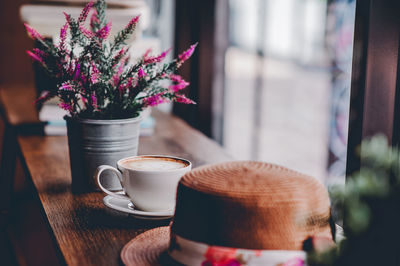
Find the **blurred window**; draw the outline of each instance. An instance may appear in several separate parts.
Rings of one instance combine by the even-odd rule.
[[[354,27],[355,1],[349,0],[326,1],[322,0],[229,0],[229,44],[225,59],[225,100],[223,145],[236,159],[246,159],[261,160],[276,163],[315,176],[325,183],[344,182],[346,153],[351,67]]]

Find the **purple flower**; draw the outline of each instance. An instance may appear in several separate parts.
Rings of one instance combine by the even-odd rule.
[[[168,77],[170,78],[172,82],[177,83],[181,82],[183,80],[181,76],[180,75],[172,74]]]
[[[118,89],[120,93],[121,94],[126,93],[124,92],[131,88],[133,87],[133,77],[130,77],[126,83],[119,86]]]
[[[100,72],[97,67],[95,63],[92,60],[91,65],[91,73],[92,71],[90,78],[90,80],[92,84],[97,83],[100,76]]]
[[[61,87],[58,89],[62,90],[69,91],[74,91],[73,87],[68,83],[64,82],[66,83],[63,83]]]
[[[138,78],[143,78],[147,75],[141,66],[138,71]]]
[[[107,39],[108,36],[110,32],[111,28],[111,21],[108,23],[102,28],[98,31],[96,32],[96,36],[101,39]]]
[[[93,37],[94,35],[90,30],[86,29],[83,25],[79,25],[79,28],[82,33],[85,37],[89,38],[89,39]]]
[[[181,64],[191,57],[191,56],[193,53],[198,43],[194,43],[196,44],[191,45],[189,49],[188,49],[178,56],[179,60],[180,65]]]
[[[67,103],[62,102],[58,104],[59,107],[65,110],[70,112],[71,113],[73,112],[73,108],[72,105]]]
[[[91,1],[87,4],[86,5],[82,11],[78,19],[78,23],[81,23],[85,21],[88,15],[90,10],[93,6],[93,0]]]
[[[113,75],[112,79],[113,77],[113,82],[114,86],[117,86],[119,82],[119,76],[117,75]]]
[[[97,25],[99,22],[97,15],[97,10],[94,10],[91,16],[90,21],[90,26],[93,31],[94,28],[96,23]]]
[[[179,103],[190,104],[196,104],[195,102],[188,98],[183,95],[176,94],[175,97],[174,101]]]
[[[133,79],[131,76],[128,80],[127,84],[126,85],[127,88],[131,88],[133,85]]]
[[[94,93],[91,95],[92,107],[95,109],[97,109],[98,105],[97,107],[97,98]]]
[[[117,74],[119,77],[122,73],[124,68],[125,60],[122,60],[120,63],[120,64],[118,68]]]
[[[45,64],[42,57],[36,53],[31,52],[31,51],[28,50],[26,51],[29,56],[33,59],[37,61],[42,64]]]
[[[46,101],[51,98],[51,95],[49,91],[42,91],[41,96],[35,100],[35,103],[41,103]]]
[[[182,82],[174,85],[169,86],[169,89],[175,92],[176,92],[185,88],[189,85],[189,83],[183,80]]]
[[[117,63],[118,63],[118,62],[123,56],[126,52],[126,48],[124,47],[122,47],[120,51],[119,51],[117,55],[114,56],[113,61]],[[114,64],[113,68],[115,66]]]
[[[123,71],[124,67],[124,60],[121,61],[116,74],[114,75],[113,76],[113,82],[116,87],[119,83],[120,77]]]
[[[67,30],[69,26],[68,23],[65,23],[63,27],[61,28],[60,32],[60,36],[59,49],[64,52],[66,52],[66,44]]]
[[[137,16],[131,19],[129,23],[126,25],[125,30],[128,31],[133,31],[133,30],[136,26],[139,20],[140,16],[140,15]]]
[[[81,86],[85,86],[82,84],[85,83],[87,80],[87,76],[86,78],[85,74],[81,73],[80,76],[79,82],[83,85]]]
[[[64,12],[66,20],[59,31],[59,42],[54,46],[49,43],[34,29],[25,23],[26,31],[33,39],[41,42],[44,46],[42,50],[32,49],[26,53],[37,62],[55,78],[61,81],[56,88],[38,98],[38,102],[44,101],[52,97],[58,97],[61,101],[60,108],[68,111],[72,115],[78,115],[82,112],[86,112],[90,116],[96,116],[96,112],[101,110],[103,103],[119,107],[114,112],[122,114],[128,108],[132,107],[139,111],[146,106],[154,106],[166,102],[195,103],[183,95],[182,90],[190,84],[177,75],[171,75],[171,71],[179,66],[191,57],[197,44],[192,45],[175,60],[166,65],[161,66],[171,50],[169,49],[160,53],[152,54],[150,49],[136,62],[130,64],[128,48],[125,42],[139,25],[140,16],[133,17],[124,29],[117,35],[113,41],[109,40],[111,32],[111,22],[106,21],[102,16],[106,10],[104,5],[95,6],[94,0],[85,0],[88,2],[77,19]],[[104,82],[106,87],[112,89],[112,94],[99,91],[103,86],[98,87],[100,82]],[[111,71],[111,75],[104,75],[104,69]],[[171,80],[168,84],[162,85],[164,80]],[[90,16],[90,27],[87,25]],[[79,51],[74,48],[79,46]],[[118,97],[113,97],[115,92]]]
[[[68,24],[70,25],[71,23],[71,16],[65,12],[63,12],[64,15]]]
[[[78,80],[80,76],[80,70],[79,70],[80,68],[80,64],[78,62],[75,67],[75,69],[74,80]]]
[[[164,59],[171,49],[169,49],[163,52],[158,56],[152,57],[150,56],[149,58],[148,54],[150,51],[151,50],[146,51],[145,55],[143,56],[144,60],[144,64],[149,64],[161,62]]]
[[[37,48],[33,48],[32,50],[34,54],[35,54],[39,57],[43,59],[48,55],[43,51]]]
[[[184,80],[183,80],[181,76],[172,74],[170,77],[171,81],[175,84],[169,86],[169,89],[175,92],[179,91],[185,88],[190,84]]]
[[[35,40],[38,39],[43,40],[43,37],[34,29],[26,23],[24,23],[25,26],[28,34],[31,38]]]
[[[168,102],[168,99],[163,97],[164,95],[164,93],[160,93],[156,94],[144,99],[144,106],[154,106],[158,105],[162,103]]]

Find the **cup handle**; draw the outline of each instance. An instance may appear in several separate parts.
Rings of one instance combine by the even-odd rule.
[[[130,198],[127,196],[123,194],[120,194],[120,192],[125,192],[122,190],[117,192],[113,192],[108,190],[102,185],[100,180],[101,174],[103,171],[108,170],[112,170],[117,176],[122,186],[122,175],[120,171],[115,168],[111,166],[106,165],[102,165],[97,168],[95,175],[97,179],[97,182],[101,190],[107,194],[120,199],[129,200],[130,202]]]

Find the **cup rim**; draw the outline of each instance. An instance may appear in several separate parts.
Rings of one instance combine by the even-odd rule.
[[[149,154],[151,155],[143,155],[131,156],[123,158],[117,161],[117,165],[118,169],[122,170],[125,169],[131,171],[146,173],[157,173],[172,172],[186,170],[192,167],[192,163],[188,160],[180,157],[165,155],[153,155]],[[184,162],[188,164],[185,167],[181,168],[165,170],[140,170],[128,168],[121,165],[121,162],[127,160],[137,158],[144,158],[147,157],[166,158],[183,161]]]

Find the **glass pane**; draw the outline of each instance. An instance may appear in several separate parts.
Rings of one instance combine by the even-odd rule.
[[[355,1],[289,0],[274,1],[254,0],[249,1],[229,0],[229,32],[230,44],[225,57],[226,68],[225,73],[226,80],[224,122],[224,146],[236,159],[246,159],[261,160],[276,163],[316,177],[327,183],[344,181],[352,51],[353,45]]]

